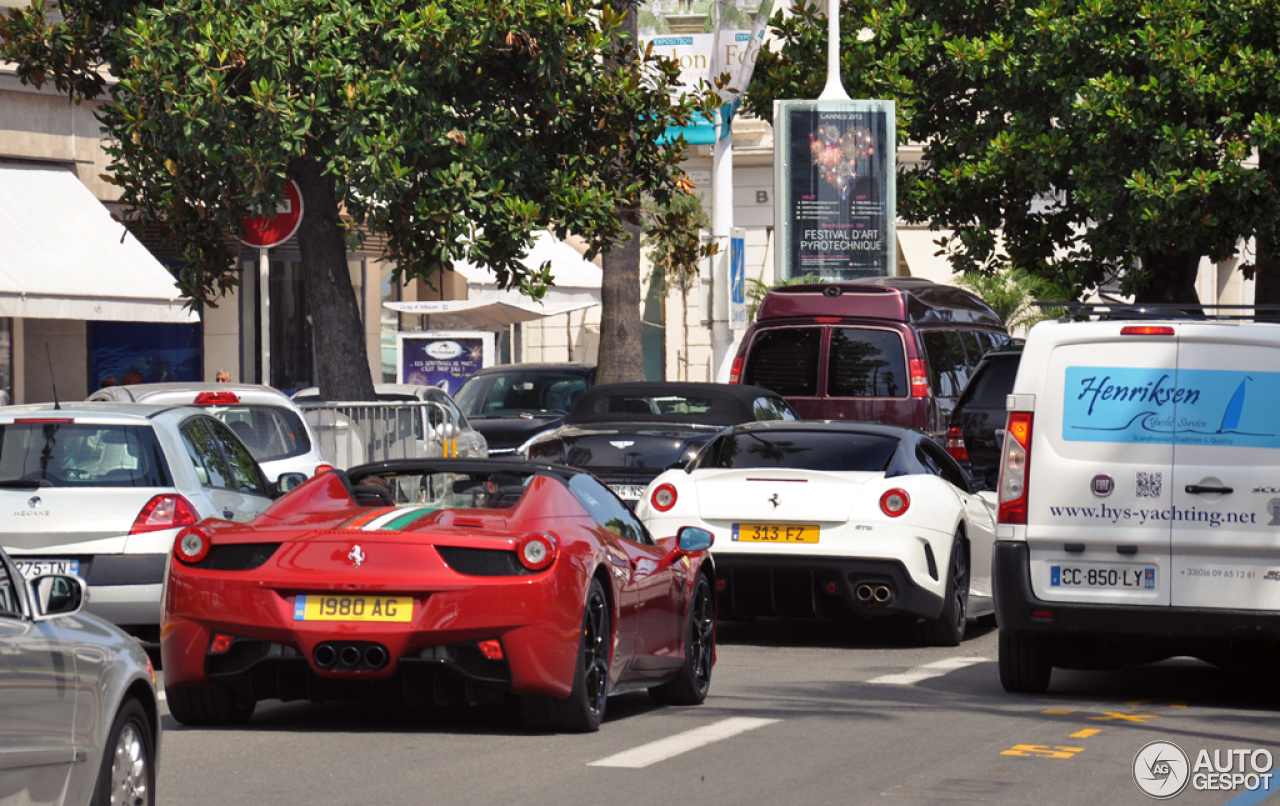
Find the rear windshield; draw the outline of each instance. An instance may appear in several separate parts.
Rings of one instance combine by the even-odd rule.
[[[1017,355],[1009,358],[991,359],[972,380],[969,386],[969,398],[966,407],[1005,410],[1008,395],[1012,392],[1018,368],[1019,362]]]
[[[13,423],[0,426],[0,487],[172,487],[172,481],[168,466],[152,427],[148,425],[98,425],[67,423]]]
[[[454,400],[468,418],[501,417],[516,417],[522,414],[543,414],[564,415],[587,388],[587,377],[578,374],[518,371],[474,376],[466,382]]]
[[[817,392],[821,328],[775,328],[758,332],[751,346],[750,354],[741,379],[742,384],[763,387],[784,396],[815,396]]]
[[[292,410],[278,406],[258,405],[237,405],[237,406],[210,408],[209,413],[230,427],[259,462],[271,461],[303,454],[311,450],[310,441],[300,419]]]
[[[901,336],[896,331],[853,328],[833,329],[829,351],[828,394],[834,397],[903,397],[908,394],[909,385]]]
[[[831,431],[766,431],[722,435],[700,454],[698,468],[785,468],[827,471],[853,471],[880,472],[886,469],[899,444],[898,439],[882,435]]]

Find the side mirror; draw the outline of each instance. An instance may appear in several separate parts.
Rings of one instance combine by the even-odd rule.
[[[307,478],[303,473],[291,472],[289,473],[282,473],[278,478],[274,485],[273,498],[278,498],[293,490],[305,482]]]
[[[679,550],[684,553],[693,553],[710,549],[714,541],[714,535],[709,531],[699,527],[687,526],[681,528],[677,534],[677,541]]]
[[[33,604],[33,619],[39,621],[56,616],[69,615],[80,612],[88,597],[82,580],[77,577],[65,575],[42,575],[30,581],[31,600]]]

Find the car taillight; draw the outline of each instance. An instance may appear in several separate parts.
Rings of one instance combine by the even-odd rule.
[[[999,506],[998,519],[1000,523],[1025,525],[1027,521],[1027,490],[1026,485],[1028,477],[1033,415],[1029,412],[1010,412],[1008,416],[1001,460],[999,484]]]
[[[675,487],[668,483],[664,483],[656,488],[651,495],[651,503],[654,508],[661,512],[667,512],[675,505],[678,495]]]
[[[923,359],[910,359],[909,366],[912,397],[928,397],[930,392],[928,378]]]
[[[197,394],[192,405],[202,406],[207,405],[237,405],[239,401],[237,393],[226,391],[205,391]]]
[[[556,549],[556,541],[552,536],[544,534],[533,534],[523,539],[517,548],[517,554],[520,561],[529,570],[538,571],[549,567],[555,559]]]
[[[200,528],[192,526],[185,529],[177,536],[174,546],[174,554],[176,558],[187,564],[196,564],[203,560],[208,554],[210,550],[210,543],[207,535]]]
[[[212,655],[223,654],[230,650],[235,641],[235,637],[227,634],[219,633],[214,633],[211,640],[207,653]]]
[[[730,373],[729,384],[739,384],[740,380],[743,363],[743,357],[735,357],[732,363]]]
[[[880,499],[880,508],[885,515],[896,518],[904,514],[910,506],[910,496],[906,491],[899,488],[894,488],[883,493]]]
[[[150,499],[137,516],[129,534],[137,534],[164,529],[175,528],[192,525],[199,521],[199,516],[192,504],[183,496],[175,494],[156,495]]]
[[[955,460],[968,462],[970,458],[966,446],[962,429],[957,426],[950,427],[946,436],[946,450]]]
[[[1174,336],[1175,332],[1174,328],[1169,326],[1124,326],[1121,331],[1121,335],[1156,336]]]
[[[314,469],[313,476],[333,471],[335,469],[334,466],[327,464],[318,464]]]
[[[480,640],[477,645],[483,655],[490,660],[500,661],[504,660],[504,653],[500,642],[496,639]]]

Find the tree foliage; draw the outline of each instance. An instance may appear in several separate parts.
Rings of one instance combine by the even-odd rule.
[[[342,251],[376,235],[403,276],[426,279],[459,259],[492,268],[500,280],[538,298],[552,279],[548,266],[532,272],[519,263],[539,228],[586,237],[593,257],[628,237],[618,208],[637,208],[644,196],[664,201],[679,191],[683,142],[659,142],[668,124],[684,125],[705,110],[701,99],[671,94],[679,73],[674,64],[651,60],[620,32],[625,18],[609,0],[451,0],[447,3],[398,0],[256,0],[244,4],[205,0],[64,0],[62,22],[47,17],[39,6],[15,11],[0,26],[1,56],[19,61],[22,80],[38,84],[47,76],[75,98],[110,94],[102,116],[109,138],[114,180],[137,221],[169,230],[185,267],[180,287],[194,299],[212,300],[236,282],[229,236],[252,209],[273,209],[287,178],[314,178],[303,190],[308,213],[330,220],[339,237],[320,251],[301,243],[304,274],[316,274],[308,263],[346,261]],[[315,314],[363,345],[359,322],[336,308]],[[117,81],[106,85],[97,67],[104,64]]]
[[[1252,150],[1275,151],[1276,53],[1280,6],[1275,0],[900,0],[846,0],[842,4],[841,76],[854,97],[891,98],[898,103],[900,137],[924,145],[924,164],[905,171],[899,183],[899,215],[956,231],[947,248],[955,269],[988,273],[1008,265],[1045,275],[1078,292],[1119,274],[1125,289],[1149,301],[1195,302],[1194,282],[1200,255],[1221,259],[1234,253],[1238,238],[1272,233],[1280,214],[1275,178],[1251,162]],[[824,73],[825,19],[815,3],[806,3],[790,19],[774,18],[778,52],[762,53],[748,106],[768,118],[773,99],[817,97]]]

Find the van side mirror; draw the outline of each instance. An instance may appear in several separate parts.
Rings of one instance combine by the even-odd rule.
[[[293,490],[305,482],[307,478],[305,474],[294,472],[281,474],[273,486],[273,498],[278,498]]]
[[[45,620],[56,616],[71,615],[80,611],[87,600],[87,593],[82,580],[77,577],[66,575],[42,575],[30,581],[31,600],[33,604],[33,621]]]

